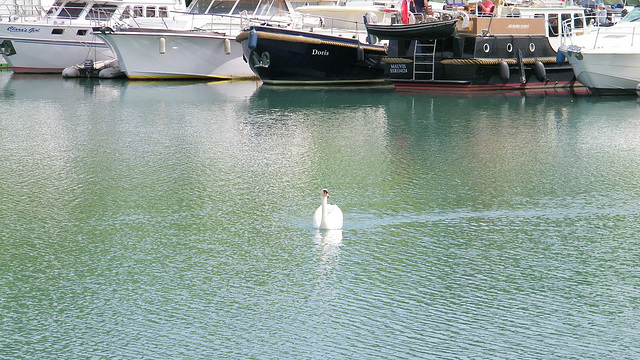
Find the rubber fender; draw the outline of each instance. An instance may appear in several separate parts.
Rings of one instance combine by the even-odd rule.
[[[161,54],[165,54],[166,50],[166,41],[164,37],[160,37],[159,40],[159,53]]]
[[[509,66],[505,61],[501,61],[498,65],[499,68],[499,72],[500,76],[504,83],[507,83],[510,77],[510,71]]]
[[[541,82],[546,82],[547,80],[546,74],[546,70],[544,66],[541,61],[537,61],[533,64],[533,68],[534,74],[537,80]]]
[[[231,43],[230,39],[226,38],[224,40],[224,46],[225,54],[227,55],[231,54]]]
[[[558,65],[560,65],[564,64],[566,58],[564,53],[560,51],[558,51],[556,57],[556,61]]]
[[[254,50],[257,47],[258,37],[257,33],[255,29],[251,29],[249,33],[248,42],[248,47],[250,50]]]

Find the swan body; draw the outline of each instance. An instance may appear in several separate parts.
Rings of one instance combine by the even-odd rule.
[[[342,229],[343,223],[343,214],[340,208],[336,205],[328,204],[327,200],[329,196],[329,192],[324,188],[322,191],[321,205],[317,209],[314,214],[313,220],[313,224],[314,228],[323,229]]]

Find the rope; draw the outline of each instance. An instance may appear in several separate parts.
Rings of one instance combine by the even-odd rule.
[[[517,59],[510,58],[508,59],[486,59],[479,58],[475,59],[445,59],[441,61],[442,64],[447,65],[497,65],[503,61],[510,65],[517,65],[518,63]],[[555,64],[558,60],[554,57],[545,57],[543,58],[528,58],[522,59],[523,63],[527,65],[531,65],[538,61],[544,64]]]
[[[258,39],[264,39],[297,43],[305,43],[315,45],[322,45],[339,46],[352,48],[356,48],[360,47],[366,50],[374,52],[379,52],[385,55],[387,51],[386,47],[378,46],[373,46],[361,43],[357,44],[345,43],[337,41],[330,41],[308,37],[302,36],[283,34],[275,34],[258,31]],[[248,39],[249,33],[250,32],[246,31],[241,33],[236,37],[236,41],[240,42],[244,40]]]

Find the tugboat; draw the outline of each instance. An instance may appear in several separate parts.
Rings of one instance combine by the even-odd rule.
[[[374,24],[366,24],[370,35],[389,40],[388,55],[382,60],[386,65],[386,73],[398,91],[475,91],[490,90],[527,91],[552,89],[556,91],[565,90],[572,91],[585,88],[576,79],[569,64],[559,57],[549,41],[545,19],[541,17],[481,16],[462,11],[442,12],[425,20],[425,24],[431,23],[430,27],[424,26],[424,32],[416,31],[416,24],[398,24],[381,26]],[[443,31],[452,18],[455,23],[455,31]]]

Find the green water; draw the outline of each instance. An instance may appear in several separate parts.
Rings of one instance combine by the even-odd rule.
[[[640,242],[640,122],[637,98],[443,96],[375,91],[273,89],[251,82],[224,84],[65,80],[58,77],[22,77],[0,72],[0,358],[5,359],[424,359],[637,359],[640,355]],[[323,187],[331,190],[330,202],[341,206],[345,223],[343,231],[317,232],[310,224]]]

